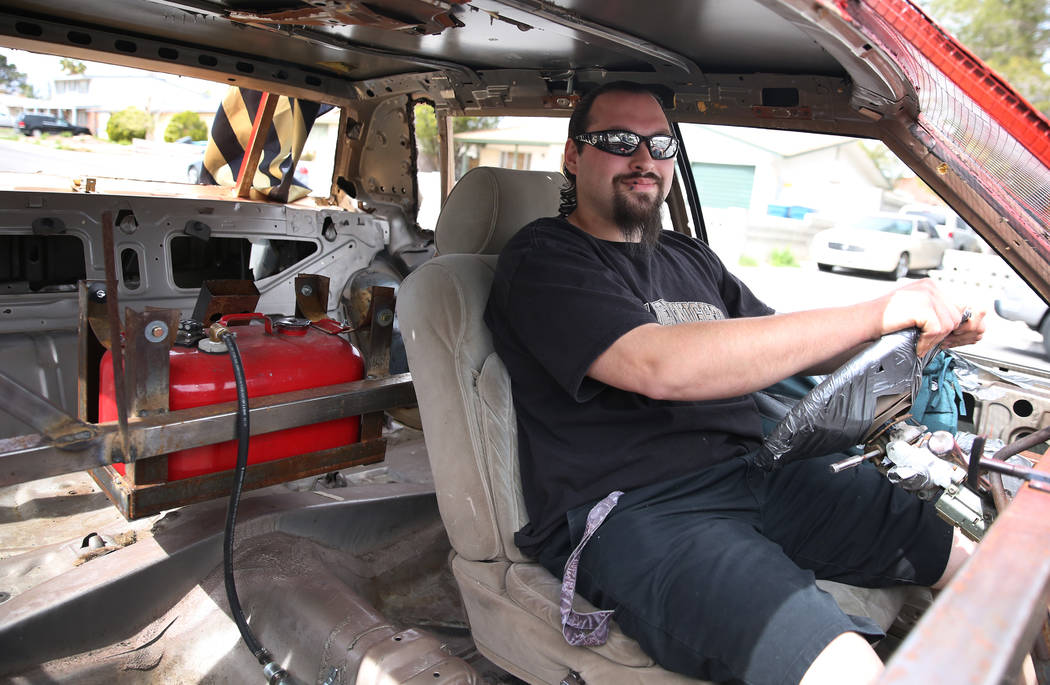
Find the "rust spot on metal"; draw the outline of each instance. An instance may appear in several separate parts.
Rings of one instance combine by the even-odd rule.
[[[800,119],[809,120],[813,118],[812,109],[808,106],[788,107],[753,106],[752,111],[755,116],[759,118],[772,119]]]
[[[298,274],[294,280],[294,285],[296,305],[295,316],[308,319],[313,323],[327,318],[327,305],[329,298],[329,287],[330,281],[329,277],[313,274]]]
[[[247,24],[264,26],[281,25],[316,26],[365,26],[378,29],[432,35],[440,34],[446,29],[463,25],[443,4],[424,0],[401,0],[367,3],[360,0],[303,0],[308,7],[267,12],[249,11],[235,11],[228,14],[231,20]],[[464,4],[469,0],[445,0],[451,4]]]
[[[260,295],[254,283],[248,280],[226,279],[222,280],[208,280],[203,283],[191,317],[207,326],[227,314],[250,313],[255,311]]]

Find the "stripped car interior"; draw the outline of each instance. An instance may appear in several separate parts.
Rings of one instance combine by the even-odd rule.
[[[668,0],[657,4],[572,0],[8,0],[0,10],[0,46],[205,79],[255,93],[251,135],[219,186],[76,174],[0,174],[0,524],[10,524],[0,560],[0,676],[5,682],[630,683],[699,682],[663,670],[616,627],[604,646],[570,647],[559,627],[558,580],[516,550],[512,536],[524,520],[509,381],[481,319],[496,257],[506,240],[529,220],[557,213],[561,176],[554,172],[477,168],[455,181],[452,120],[459,116],[569,116],[583,92],[623,78],[656,86],[673,126],[708,124],[847,136],[880,141],[947,203],[1045,301],[1050,291],[1050,121],[908,0]],[[890,472],[915,450],[949,459],[960,450],[978,455],[913,489],[980,543],[975,557],[935,600],[927,593],[828,586],[843,607],[891,629],[883,683],[997,683],[1014,676],[1029,653],[1043,682],[1049,682],[1050,466],[1031,451],[1050,437],[1050,380],[974,358],[975,386],[967,390],[966,429],[982,438],[975,447],[943,446],[903,420],[922,368],[909,335],[882,341],[793,407],[767,443],[772,461],[805,449],[856,446]],[[276,109],[301,101],[338,109],[333,178],[320,197],[275,197],[255,171]],[[437,116],[442,207],[434,228],[420,226],[419,158],[413,112],[418,102],[432,105]],[[193,403],[178,398],[186,366],[204,359],[236,379],[241,357],[249,385],[276,378],[249,401],[235,393]],[[684,150],[667,204],[669,228],[707,241],[705,216]],[[1004,493],[998,472],[1019,477],[1019,486]],[[1002,450],[983,452],[984,437],[1002,440]],[[847,423],[828,397],[847,399]],[[1023,450],[1028,466],[1004,461]]]

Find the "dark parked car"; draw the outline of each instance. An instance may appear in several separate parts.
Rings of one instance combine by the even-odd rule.
[[[41,133],[61,133],[68,132],[74,135],[86,134],[91,136],[91,131],[85,127],[74,125],[59,117],[46,114],[19,114],[16,119],[15,124],[18,130],[25,135],[37,135]]]

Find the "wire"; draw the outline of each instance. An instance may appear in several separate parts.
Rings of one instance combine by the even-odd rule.
[[[227,598],[233,618],[247,647],[264,668],[264,673],[271,684],[290,682],[289,675],[274,662],[271,655],[256,638],[245,618],[236,590],[233,569],[233,545],[238,506],[246,473],[250,428],[247,388],[242,360],[233,332],[226,331],[221,336],[228,349],[233,368],[237,397],[237,408],[235,430],[238,445],[233,487],[228,505],[223,544],[223,571]]]

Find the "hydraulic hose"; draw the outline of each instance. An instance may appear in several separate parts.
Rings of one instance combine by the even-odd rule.
[[[291,683],[289,675],[273,660],[271,655],[256,638],[245,618],[236,590],[233,569],[233,545],[238,506],[246,472],[250,429],[247,387],[242,361],[234,333],[224,329],[220,337],[227,346],[233,368],[237,397],[237,407],[235,433],[238,445],[233,487],[228,504],[223,546],[223,570],[226,594],[232,615],[245,644],[263,668],[264,674],[271,685]]]

